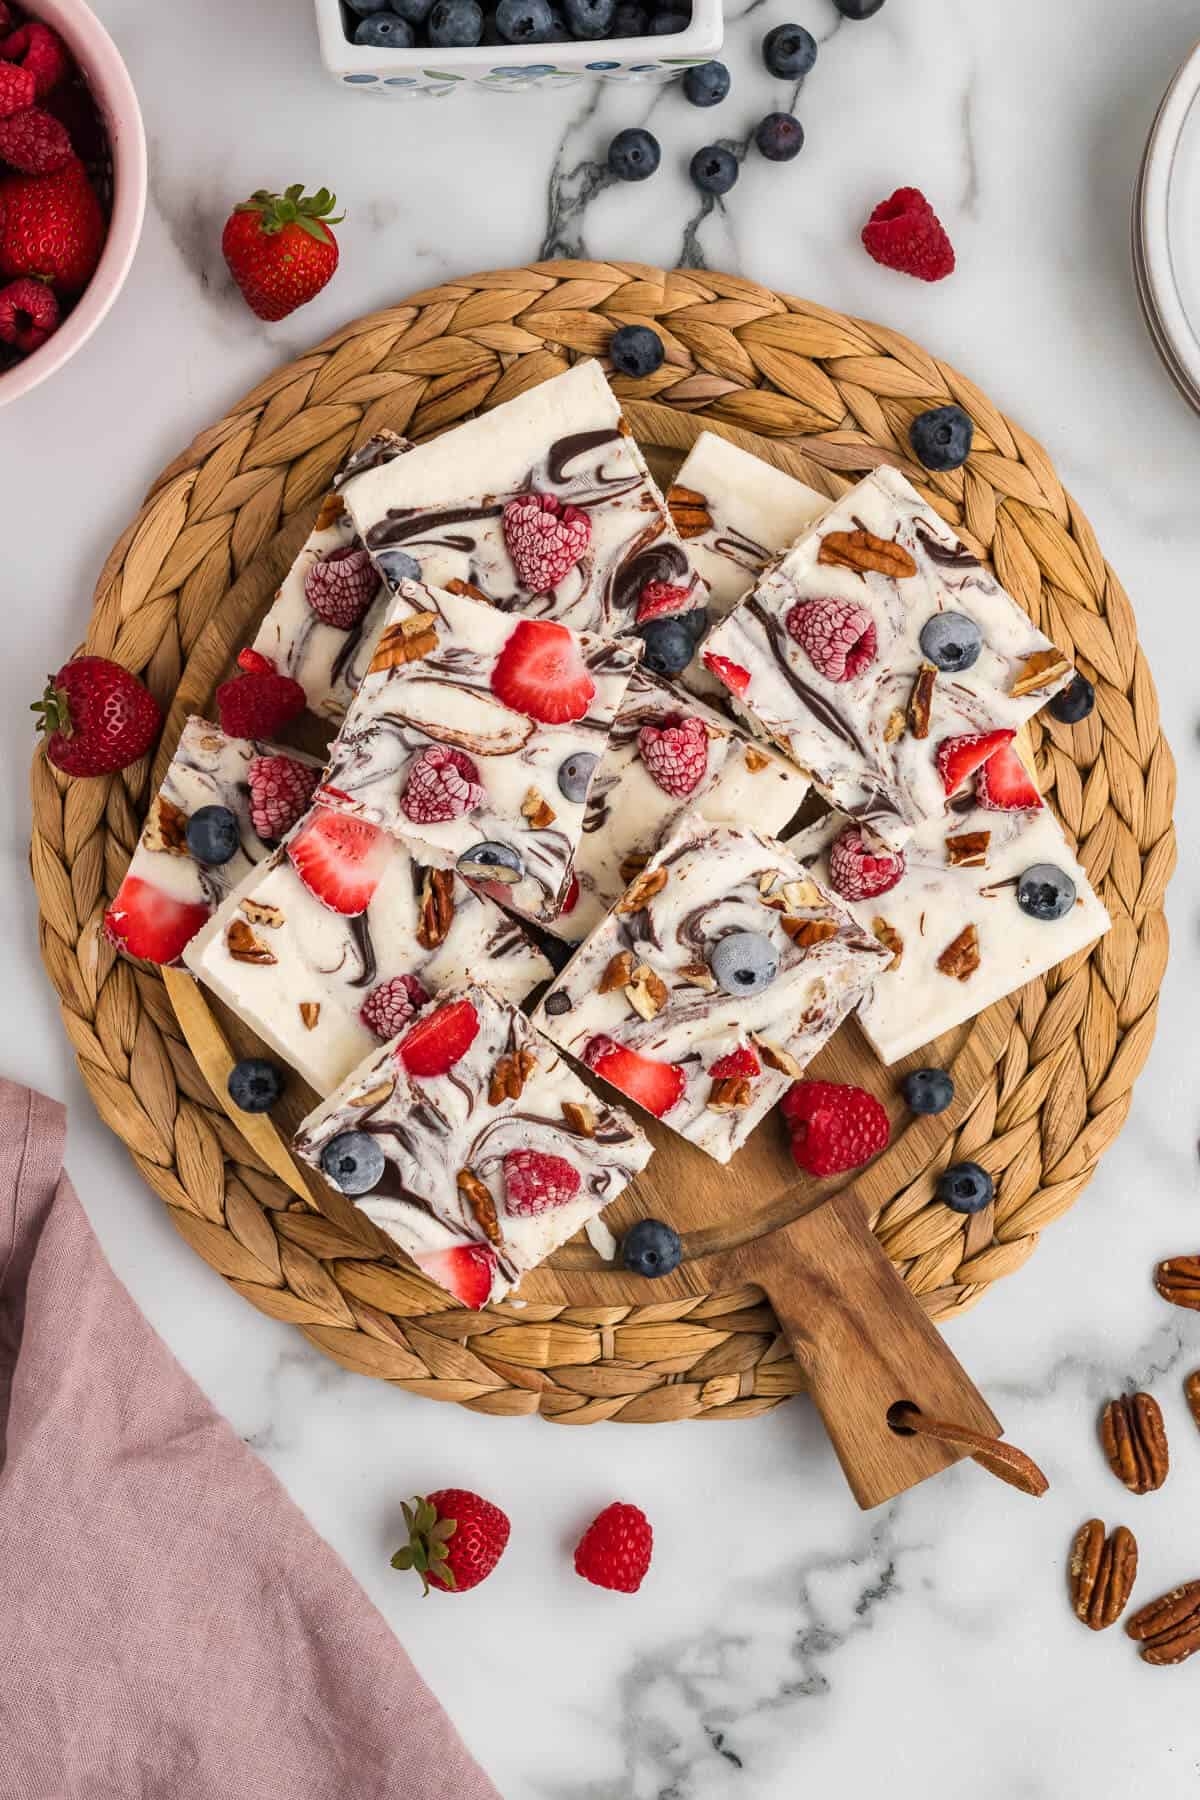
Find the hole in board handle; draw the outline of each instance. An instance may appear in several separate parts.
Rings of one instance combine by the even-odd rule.
[[[921,1409],[912,1402],[907,1400],[898,1401],[888,1408],[886,1416],[889,1429],[898,1435],[907,1436],[916,1435],[911,1426],[905,1423],[906,1414],[919,1415]]]

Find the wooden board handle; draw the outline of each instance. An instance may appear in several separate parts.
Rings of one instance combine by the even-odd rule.
[[[999,1434],[998,1422],[872,1234],[860,1199],[848,1188],[793,1223],[733,1253],[739,1275],[763,1286],[808,1384],[855,1497],[864,1509],[878,1505],[960,1459],[968,1451],[930,1437],[898,1434],[888,1424],[888,1408],[905,1401],[932,1417],[951,1420],[992,1437]]]

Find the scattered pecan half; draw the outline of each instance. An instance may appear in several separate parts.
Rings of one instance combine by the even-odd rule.
[[[1138,1550],[1132,1532],[1120,1525],[1107,1538],[1104,1522],[1094,1518],[1081,1526],[1073,1542],[1069,1564],[1073,1608],[1078,1618],[1093,1631],[1105,1630],[1118,1619],[1128,1603],[1137,1574]]]
[[[972,923],[966,926],[938,957],[936,966],[941,973],[960,981],[966,981],[980,966],[980,947],[977,927]]]
[[[910,553],[894,540],[883,539],[862,528],[848,532],[831,532],[822,537],[817,560],[820,565],[849,568],[863,574],[875,571],[899,580],[917,574],[917,566]]]
[[[1011,697],[1022,697],[1034,692],[1058,679],[1070,669],[1071,663],[1055,647],[1033,652],[1024,657],[1022,670],[1015,679],[1009,691]]]
[[[616,911],[621,914],[632,914],[644,908],[650,900],[664,889],[668,880],[668,869],[660,867],[654,870],[645,871],[635,879],[623,897],[616,905]]]
[[[1108,1401],[1101,1418],[1101,1442],[1110,1467],[1132,1493],[1141,1494],[1156,1490],[1163,1485],[1169,1471],[1169,1453],[1161,1409],[1151,1395],[1139,1392]]]
[[[265,966],[275,964],[278,959],[256,935],[245,918],[235,918],[227,926],[225,936],[227,949],[232,959],[242,963]]]
[[[519,1099],[529,1076],[537,1065],[537,1056],[529,1046],[523,1046],[516,1051],[504,1054],[497,1060],[490,1077],[488,1095],[489,1104],[496,1106],[506,1099],[513,1100]]]
[[[379,640],[368,668],[368,673],[382,672],[398,666],[421,660],[437,648],[436,615],[432,612],[424,611],[407,616],[388,627]]]
[[[1176,1305],[1192,1310],[1200,1310],[1200,1254],[1169,1258],[1158,1264],[1155,1274],[1155,1283],[1158,1293],[1165,1299]]]
[[[634,970],[624,993],[634,1011],[645,1021],[649,1022],[657,1016],[667,1002],[668,992],[665,982],[648,964],[641,963]]]
[[[891,960],[887,967],[887,972],[899,966],[904,952],[904,940],[898,931],[883,916],[875,916],[872,921],[872,935],[891,952]]]
[[[596,1125],[596,1115],[589,1105],[572,1101],[561,1101],[561,1110],[564,1122],[568,1129],[585,1138],[595,1137]]]
[[[634,964],[632,953],[628,951],[620,951],[611,957],[604,970],[598,985],[598,993],[603,994],[625,988],[631,980]]]
[[[314,1029],[318,1023],[321,1009],[320,1002],[303,1001],[299,1003],[299,1010],[302,1022],[305,1028],[310,1031]]]
[[[283,909],[273,904],[248,897],[239,902],[239,909],[250,923],[274,930],[284,926],[285,916]]]
[[[149,810],[142,835],[142,842],[147,849],[174,855],[188,855],[187,838],[188,815],[172,802],[160,794],[156,797]]]
[[[498,1245],[502,1239],[494,1202],[485,1184],[468,1168],[463,1168],[457,1175],[457,1187],[479,1228],[492,1243]]]
[[[426,868],[424,874],[419,905],[419,921],[416,933],[417,942],[423,948],[431,950],[440,946],[448,934],[454,915],[454,876],[451,870]]]
[[[676,484],[669,489],[666,498],[667,508],[679,537],[685,540],[699,536],[711,528],[714,522],[703,494],[695,490]]]
[[[531,830],[544,830],[555,821],[556,814],[545,798],[536,787],[531,785],[527,790],[522,803],[521,813]]]
[[[1184,1392],[1189,1409],[1196,1424],[1200,1429],[1200,1368],[1187,1376],[1184,1383]]]
[[[1126,1633],[1141,1645],[1141,1656],[1147,1663],[1164,1666],[1181,1663],[1200,1649],[1200,1580],[1194,1580],[1175,1588],[1143,1607],[1127,1622]]]
[[[922,741],[929,736],[934,690],[938,671],[935,665],[923,661],[914,681],[907,708],[907,718],[913,737]]]
[[[986,866],[991,834],[987,829],[947,836],[945,840],[946,863],[953,867]]]

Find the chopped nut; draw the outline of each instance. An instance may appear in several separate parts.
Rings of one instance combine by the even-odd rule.
[[[937,674],[937,666],[923,661],[915,679],[908,705],[908,722],[914,737],[923,741],[929,735],[934,690]]]
[[[521,812],[531,829],[538,830],[544,829],[554,822],[556,814],[544,797],[536,787],[531,785],[527,790],[522,803]]]
[[[454,915],[454,877],[452,871],[426,868],[424,875],[419,906],[419,922],[416,934],[418,944],[429,951],[438,947],[446,940]]]
[[[529,1046],[522,1046],[519,1050],[501,1055],[493,1069],[489,1084],[488,1097],[489,1103],[494,1106],[505,1099],[516,1100],[520,1097],[529,1076],[537,1065],[537,1057]]]
[[[255,934],[246,919],[236,918],[227,925],[225,936],[226,946],[232,959],[242,963],[258,965],[274,965],[278,959]]]
[[[436,616],[433,612],[423,611],[411,615],[389,626],[380,638],[368,668],[368,673],[374,673],[421,660],[437,648]]]
[[[447,580],[444,585],[447,591],[456,595],[473,598],[487,604],[491,604],[486,594],[474,584],[456,577]]]
[[[457,1187],[477,1224],[489,1241],[497,1246],[501,1241],[501,1235],[494,1201],[486,1185],[468,1168],[463,1168],[457,1174]]]
[[[643,909],[651,899],[666,887],[668,879],[668,870],[663,867],[653,870],[645,871],[636,878],[614,910],[621,914],[631,914]]]
[[[793,1079],[799,1079],[803,1073],[803,1067],[791,1053],[786,1050],[752,1034],[754,1043],[759,1051],[762,1060],[767,1067],[786,1074]]]
[[[764,898],[771,893],[779,876],[779,870],[766,870],[759,874],[759,890],[760,898]]]
[[[907,726],[906,714],[902,709],[896,708],[890,714],[883,732],[883,742],[892,743],[897,741],[903,736]]]
[[[596,1130],[596,1117],[592,1108],[585,1104],[572,1101],[563,1101],[560,1108],[567,1128],[585,1138],[593,1138]]]
[[[966,981],[980,966],[980,951],[977,927],[972,923],[966,926],[938,957],[936,965],[940,972],[959,981]]]
[[[749,773],[757,773],[770,766],[771,758],[763,752],[748,744],[743,754],[743,764]]]
[[[1019,698],[1034,692],[1052,683],[1070,670],[1072,664],[1055,647],[1030,653],[1022,659],[1023,666],[1009,690],[1011,697]]]
[[[391,1098],[395,1088],[395,1077],[385,1077],[370,1089],[349,1099],[348,1104],[356,1109],[365,1110],[384,1103]]]
[[[1092,1630],[1106,1629],[1119,1618],[1129,1599],[1136,1578],[1138,1555],[1136,1540],[1127,1528],[1119,1525],[1107,1539],[1103,1522],[1094,1518],[1081,1527],[1073,1542],[1069,1565],[1073,1607],[1077,1617]]]
[[[991,835],[990,831],[984,830],[948,836],[945,840],[946,859],[949,866],[986,866],[988,849]]]
[[[628,886],[645,867],[649,859],[648,853],[633,853],[623,858],[619,866],[619,874],[622,881]]]
[[[669,490],[666,497],[667,508],[679,537],[685,540],[699,536],[712,527],[714,522],[703,493],[675,484]]]
[[[314,1029],[318,1023],[321,1007],[319,1002],[304,1001],[299,1003],[299,1010],[304,1027],[310,1031]]]
[[[871,571],[882,573],[898,580],[916,575],[917,566],[910,553],[894,540],[884,540],[863,528],[847,532],[829,532],[822,538],[817,559],[820,565],[849,568],[863,575]]]
[[[688,985],[695,986],[706,992],[714,991],[717,984],[707,964],[698,960],[682,966],[677,972],[681,980]]]
[[[799,918],[784,916],[780,922],[787,936],[802,949],[808,949],[837,936],[839,926],[835,920]]]
[[[709,1109],[717,1111],[741,1110],[749,1105],[751,1097],[751,1080],[746,1076],[717,1079],[713,1083],[707,1105]]]
[[[602,994],[626,987],[632,978],[634,963],[632,952],[623,951],[615,954],[608,962],[599,983],[598,992]]]
[[[644,963],[638,965],[625,989],[626,998],[642,1019],[648,1022],[656,1017],[666,1003],[668,995],[666,984],[650,966]]]
[[[898,931],[882,916],[876,916],[872,922],[872,933],[879,942],[893,954],[885,973],[899,966],[904,951],[904,942]]]
[[[239,909],[251,924],[255,924],[271,929],[279,929],[285,924],[285,916],[281,908],[273,904],[247,897],[239,903]]]
[[[142,836],[142,842],[147,850],[182,856],[188,855],[187,838],[188,815],[161,794],[154,799],[148,812]]]
[[[823,897],[817,884],[813,880],[805,879],[785,883],[782,890],[788,911],[794,911],[804,908],[823,905]]]
[[[338,492],[329,492],[324,496],[315,521],[314,531],[326,531],[341,518],[346,509]]]

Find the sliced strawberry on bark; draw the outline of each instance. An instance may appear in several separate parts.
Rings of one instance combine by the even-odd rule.
[[[469,1000],[464,999],[441,1005],[419,1021],[397,1046],[394,1053],[409,1074],[422,1079],[444,1075],[466,1053],[478,1032],[479,1020],[475,1007]]]
[[[946,795],[952,795],[998,751],[1014,739],[1015,730],[1002,728],[983,733],[971,733],[941,740],[937,747],[936,760]]]
[[[568,916],[575,908],[578,902],[580,894],[580,884],[577,874],[573,874],[562,903],[559,916]]]
[[[713,652],[705,652],[702,657],[705,666],[731,691],[739,697],[745,694],[750,684],[751,676],[747,669],[728,658]]]
[[[687,588],[659,580],[653,580],[646,583],[641,590],[636,611],[636,623],[643,624],[653,618],[675,614],[688,610],[691,602],[691,591]]]
[[[177,961],[188,942],[207,922],[211,912],[207,905],[180,900],[141,878],[126,877],[104,919],[104,931],[110,942],[130,955],[159,964],[170,964]]]
[[[684,1070],[678,1065],[651,1059],[618,1044],[606,1036],[598,1036],[590,1041],[584,1052],[584,1060],[593,1071],[656,1117],[662,1117],[681,1099],[685,1086]]]
[[[483,1245],[470,1244],[440,1251],[415,1254],[413,1260],[421,1270],[455,1297],[463,1306],[479,1311],[488,1301],[496,1269],[496,1259],[492,1251]]]
[[[575,636],[563,624],[544,620],[520,620],[498,655],[491,677],[491,689],[507,706],[543,723],[564,723],[584,718],[595,696],[595,687]]]
[[[737,1049],[718,1059],[709,1068],[708,1073],[710,1077],[716,1080],[746,1077],[751,1078],[756,1077],[761,1071],[759,1062],[753,1050],[747,1045],[739,1045]]]
[[[315,805],[288,843],[288,855],[301,881],[320,902],[341,916],[356,916],[365,911],[393,855],[393,840],[373,824]]]
[[[975,795],[979,804],[986,809],[1002,811],[1039,811],[1043,803],[1037,788],[1013,745],[1002,746],[985,764],[979,772]]]

